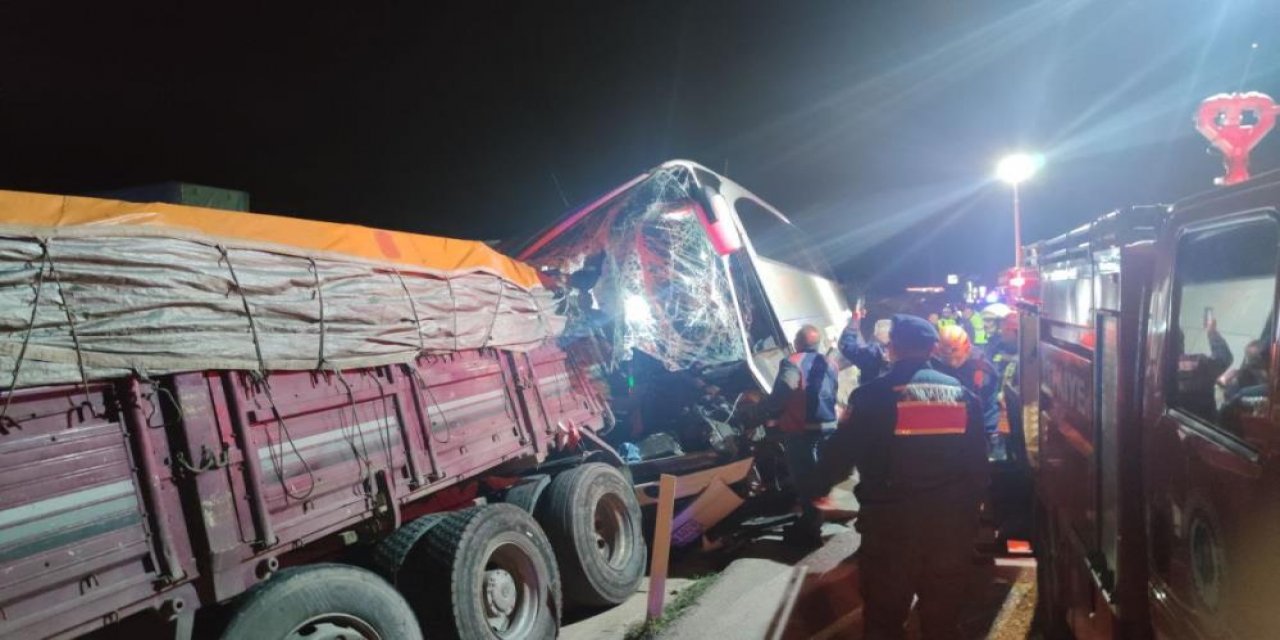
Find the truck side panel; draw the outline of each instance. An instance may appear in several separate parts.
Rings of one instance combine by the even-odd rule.
[[[558,425],[599,429],[606,413],[601,399],[559,349],[549,345],[530,354],[477,350],[420,357],[414,364],[328,372],[280,372],[263,379],[245,372],[212,371],[174,375],[155,385],[132,378],[103,383],[25,389],[14,392],[0,429],[0,637],[73,637],[141,611],[185,606],[189,610],[228,601],[268,575],[276,558],[286,565],[330,556],[352,538],[374,540],[401,525],[401,507],[430,511],[424,497],[499,468],[508,473],[535,466],[555,448]]]
[[[410,449],[403,436],[404,393],[388,378],[386,369],[348,371],[341,375],[300,372],[277,373],[270,377],[270,389],[244,374],[230,374],[231,387],[224,390],[235,400],[231,418],[245,426],[250,437],[244,455],[255,459],[261,474],[261,491],[276,539],[293,543],[307,539],[347,523],[353,524],[364,518],[377,490],[371,477],[379,469],[387,474],[387,490],[396,491],[409,475],[406,452]],[[267,542],[261,532],[247,543]],[[236,479],[252,483],[248,473]]]
[[[529,396],[530,412],[537,416],[530,419],[531,424],[545,424],[549,430],[542,434],[535,432],[540,452],[549,444],[540,441],[554,436],[556,429],[587,428],[597,432],[606,426],[606,408],[600,397],[593,390],[590,382],[582,369],[571,365],[567,353],[555,347],[545,347],[528,353],[513,356],[519,362],[527,362],[528,372],[536,387],[537,396]]]
[[[440,465],[436,472],[440,479],[452,479],[477,473],[514,458],[534,454],[532,430],[522,417],[516,395],[516,375],[505,352],[482,350],[422,356],[410,375],[418,382],[419,432]],[[541,416],[533,416],[533,420],[541,420]]]
[[[1047,497],[1047,502],[1056,508],[1067,528],[1084,543],[1092,546],[1095,537],[1097,504],[1095,492],[1087,489],[1097,486],[1094,463],[1093,394],[1092,360],[1077,350],[1071,350],[1042,340],[1040,347],[1041,369],[1041,423],[1043,431],[1041,448],[1042,464],[1045,470],[1041,486]],[[1042,335],[1051,333],[1053,328],[1042,325]]]
[[[167,470],[157,472],[154,486],[160,489],[155,499],[166,503],[167,509],[144,509],[147,490],[132,449],[121,396],[125,385],[96,384],[28,389],[14,392],[0,432],[0,589],[0,637],[45,637],[77,624],[107,623],[121,610],[156,594],[156,585],[195,570],[189,563],[166,567],[154,531],[163,527],[171,537],[170,560],[191,558],[181,517],[160,523],[147,519],[177,509],[176,494]],[[164,433],[153,405],[146,415],[156,419],[145,427]],[[169,453],[160,436],[153,455],[166,459]]]
[[[522,457],[536,464],[529,427],[516,411],[511,372],[504,353],[490,351],[470,351],[421,357],[414,365],[329,372],[281,372],[264,381],[244,372],[182,375],[175,379],[186,417],[185,438],[191,459],[209,458],[208,451],[226,450],[226,466],[196,473],[192,489],[200,506],[199,542],[213,578],[214,601],[226,600],[257,582],[262,560],[300,549],[313,541],[348,530],[367,537],[372,531],[391,531],[399,525],[398,505],[428,496],[438,489]]]
[[[1137,634],[1146,624],[1145,538],[1129,533],[1142,527],[1141,476],[1140,466],[1142,434],[1138,405],[1143,315],[1149,290],[1152,250],[1147,236],[1122,227],[1115,235],[1102,234],[1085,249],[1043,259],[1039,267],[1045,276],[1038,328],[1038,344],[1031,358],[1039,360],[1039,450],[1038,491],[1054,527],[1048,543],[1056,546],[1041,557],[1052,558],[1051,571],[1063,609],[1079,637]]]

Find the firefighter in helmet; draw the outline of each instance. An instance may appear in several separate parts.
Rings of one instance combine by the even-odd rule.
[[[915,316],[895,315],[888,345],[894,361],[888,373],[855,389],[837,431],[821,447],[816,477],[828,488],[858,469],[861,479],[855,491],[861,510],[856,526],[863,538],[858,554],[860,588],[864,603],[865,638],[902,638],[913,597],[917,597],[923,638],[958,638],[957,622],[964,605],[973,549],[978,530],[979,506],[987,487],[987,468],[980,401],[955,378],[935,369],[930,360],[939,335],[930,322]]]
[[[994,458],[1002,447],[1002,441],[999,436],[1000,410],[999,394],[1001,389],[1001,379],[993,364],[980,352],[974,350],[968,334],[961,325],[943,326],[939,333],[940,337],[936,352],[936,368],[960,381],[962,385],[977,396],[982,404],[984,429],[989,445],[989,455]]]

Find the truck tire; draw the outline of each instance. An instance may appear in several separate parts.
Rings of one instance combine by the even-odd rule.
[[[644,574],[646,547],[642,533],[640,508],[631,485],[616,468],[601,463],[589,463],[556,476],[540,501],[537,510],[538,520],[545,530],[554,550],[563,580],[566,600],[572,604],[587,606],[610,606],[622,603],[635,592]]]
[[[512,505],[495,504],[444,514],[429,525],[404,556],[393,579],[421,622],[423,634],[431,638],[499,638],[505,640],[539,640],[556,637],[560,623],[561,599],[559,576],[547,538],[531,515]]]
[[[321,564],[286,569],[240,596],[220,637],[224,640],[312,640],[346,638],[368,640],[422,640],[418,623],[405,599],[383,580],[371,572],[354,567],[334,564]]]
[[[446,512],[424,516],[412,521],[397,530],[374,547],[371,559],[372,568],[393,585],[398,586],[399,573],[407,558],[422,537],[450,514]]]
[[[537,474],[525,477],[521,483],[511,487],[506,491],[502,502],[516,506],[532,515],[536,513],[536,507],[541,497],[551,482],[551,476],[544,474]]]

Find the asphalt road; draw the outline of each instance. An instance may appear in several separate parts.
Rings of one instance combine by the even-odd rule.
[[[804,638],[860,638],[861,604],[857,587],[857,565],[854,555],[860,539],[851,528],[830,522],[824,531],[825,543],[817,550],[806,550],[785,544],[781,536],[781,522],[762,519],[763,523],[752,521],[753,533],[733,546],[713,552],[685,552],[674,557],[668,585],[668,602],[695,577],[715,573],[718,579],[688,610],[662,633],[664,640],[706,640],[726,637],[725,629],[733,629],[733,638],[765,638],[796,566],[803,565],[807,573],[783,635],[788,640]],[[962,623],[963,640],[985,638],[1007,640],[1031,638],[1035,596],[1035,566],[1031,558],[998,558],[993,564],[974,567],[974,600]],[[647,586],[620,607],[602,611],[570,611],[560,637],[575,640],[624,637],[628,629],[643,622],[647,597]],[[854,508],[847,485],[833,495],[843,508]],[[919,637],[913,620],[909,629],[912,638]]]

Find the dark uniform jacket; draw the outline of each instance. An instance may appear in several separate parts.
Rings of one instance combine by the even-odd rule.
[[[978,398],[955,379],[934,369],[926,360],[896,362],[886,375],[862,385],[851,394],[849,411],[834,434],[820,449],[817,479],[828,488],[848,477],[855,466],[860,472],[860,482],[855,491],[864,518],[874,513],[877,507],[930,502],[929,498],[975,500],[987,485],[987,459],[981,407]]]
[[[983,425],[988,434],[998,430],[1000,412],[999,395],[1001,388],[1000,375],[993,364],[983,356],[975,353],[958,368],[952,368],[939,361],[933,362],[933,366],[939,371],[955,378],[967,389],[977,396],[982,405]]]
[[[838,350],[845,359],[859,369],[859,383],[862,384],[875,379],[882,375],[888,367],[888,359],[883,346],[877,342],[868,342],[864,340],[857,326],[847,326],[843,331],[837,343]]]

